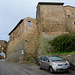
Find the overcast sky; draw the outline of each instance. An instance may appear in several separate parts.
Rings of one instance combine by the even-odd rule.
[[[39,1],[40,2],[64,2],[66,6],[67,5],[70,5],[75,7],[75,0],[0,0],[0,40],[4,40],[8,41],[9,39],[8,35],[11,30],[15,27],[20,20],[24,18],[29,17],[35,18],[36,16],[36,7]]]

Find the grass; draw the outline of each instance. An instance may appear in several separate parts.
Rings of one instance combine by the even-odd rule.
[[[75,51],[74,51],[69,54],[75,54]]]
[[[58,54],[75,54],[75,51],[71,52],[59,52],[47,53],[46,55]]]

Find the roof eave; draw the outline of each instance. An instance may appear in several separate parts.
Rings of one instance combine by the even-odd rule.
[[[42,5],[63,5],[65,3],[53,2],[40,2],[37,4]]]
[[[21,24],[24,19],[21,19],[17,25],[15,27],[8,35],[9,35]]]

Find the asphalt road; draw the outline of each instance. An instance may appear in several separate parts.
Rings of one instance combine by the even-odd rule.
[[[73,71],[68,72],[70,73],[58,73],[50,74],[49,71],[45,70],[38,70],[40,69],[36,66],[35,66],[28,64],[23,64],[15,63],[5,62],[4,60],[0,60],[0,75],[75,75],[75,72]]]

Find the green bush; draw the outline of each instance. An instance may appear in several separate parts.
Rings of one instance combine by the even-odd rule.
[[[55,38],[51,41],[51,45],[53,46],[54,50],[54,52],[70,52],[75,51],[75,36],[74,36],[67,34],[63,34],[65,35],[61,35]]]

